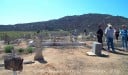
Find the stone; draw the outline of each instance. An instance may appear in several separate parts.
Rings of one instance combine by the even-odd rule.
[[[35,60],[39,60],[44,59],[42,53],[42,48],[36,48],[34,59]]]
[[[5,55],[4,62],[5,69],[10,70],[17,71],[21,71],[23,68],[23,59],[20,57],[6,56]]]
[[[92,52],[87,52],[87,55],[92,56],[96,56],[96,54]]]
[[[93,53],[97,55],[101,55],[102,45],[102,44],[97,42],[93,42],[92,51]]]
[[[42,45],[42,38],[36,36],[34,40],[36,49],[34,59],[36,61],[40,61],[38,62],[45,63],[46,61],[44,59],[42,52],[42,51],[44,48]]]

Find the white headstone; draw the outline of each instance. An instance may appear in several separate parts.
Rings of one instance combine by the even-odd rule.
[[[101,55],[102,45],[101,43],[95,42],[93,44],[92,52],[96,54],[97,55]]]

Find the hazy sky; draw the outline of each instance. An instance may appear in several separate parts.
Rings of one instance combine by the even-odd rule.
[[[0,0],[0,24],[9,24],[24,23],[35,22],[42,21],[46,21],[52,19],[57,19],[65,16],[78,15],[86,14],[91,13],[96,13],[107,14],[123,16],[128,18],[128,0]]]

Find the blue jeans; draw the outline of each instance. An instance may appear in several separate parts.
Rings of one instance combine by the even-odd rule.
[[[109,37],[107,37],[107,42],[108,50],[110,50],[110,45],[112,49],[112,51],[115,51],[114,48],[113,38]]]
[[[122,37],[122,47],[126,49],[127,49],[127,37]]]

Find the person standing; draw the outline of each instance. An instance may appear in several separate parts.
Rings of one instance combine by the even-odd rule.
[[[118,28],[115,28],[115,36],[117,43],[118,41],[119,34],[120,32]]]
[[[108,26],[105,30],[106,42],[107,40],[108,51],[110,51],[110,46],[112,48],[112,52],[115,52],[113,40],[114,36],[114,29],[113,29],[111,24],[108,24]]]
[[[102,40],[103,34],[102,26],[100,25],[97,27],[99,28],[96,33],[97,35],[97,41],[102,44],[102,48],[103,48],[103,44]]]
[[[86,37],[87,34],[87,30],[85,28],[84,30],[84,34]]]
[[[76,28],[72,33],[72,38],[71,36],[72,41],[71,39],[72,42],[77,42],[77,40],[78,32]]]
[[[122,42],[122,46],[123,50],[127,51],[127,42],[128,32],[125,25],[122,25],[122,29],[120,31],[121,38]]]

